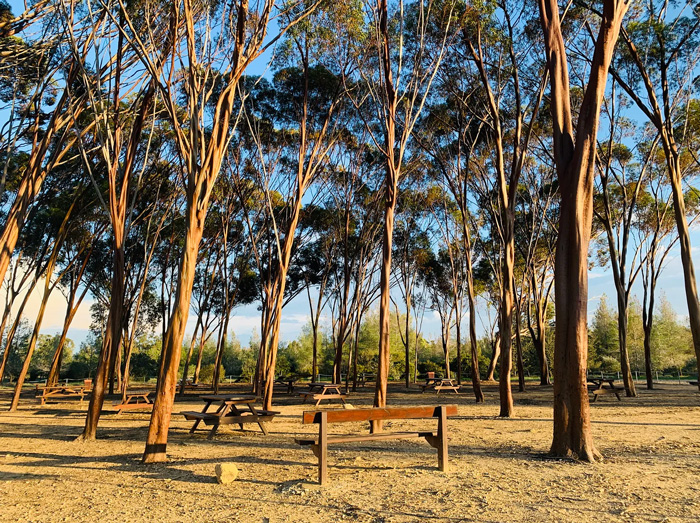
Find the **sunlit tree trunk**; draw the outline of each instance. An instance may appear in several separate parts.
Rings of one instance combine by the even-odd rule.
[[[599,455],[594,445],[590,428],[590,412],[586,379],[588,348],[587,319],[588,284],[588,251],[592,225],[594,172],[597,146],[596,140],[601,105],[605,91],[608,71],[624,14],[629,4],[619,0],[604,0],[602,17],[590,67],[589,79],[582,101],[575,134],[573,128],[567,55],[561,28],[558,3],[554,0],[539,0],[540,16],[547,55],[547,64],[550,72],[551,108],[553,123],[553,154],[558,174],[561,198],[559,230],[555,263],[555,301],[556,317],[554,371],[554,427],[551,453],[556,456],[573,456],[581,460],[594,461]]]

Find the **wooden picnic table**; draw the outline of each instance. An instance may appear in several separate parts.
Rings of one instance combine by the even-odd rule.
[[[279,377],[275,379],[274,383],[278,385],[284,386],[287,390],[287,394],[291,394],[294,392],[295,384],[296,379],[292,377]]]
[[[342,384],[319,382],[311,382],[307,384],[309,388],[309,392],[301,392],[300,395],[304,397],[303,404],[310,397],[313,399],[317,400],[315,406],[317,406],[325,399],[329,400],[334,399],[340,399],[343,404],[345,404],[345,400],[346,394],[341,393],[340,387],[341,389]]]
[[[60,385],[52,386],[47,386],[39,387],[37,384],[36,393],[36,397],[40,404],[40,405],[44,405],[47,399],[53,398],[54,399],[64,398],[79,397],[82,404],[85,394],[89,393],[91,389],[86,389],[85,385],[81,386]]]
[[[126,395],[125,402],[119,402],[113,404],[117,411],[117,416],[124,410],[136,410],[140,409],[145,410],[152,410],[154,403],[150,397],[151,391],[135,391]]]
[[[427,378],[425,383],[422,387],[422,392],[425,392],[426,389],[431,388],[437,392],[438,396],[441,391],[454,391],[457,395],[461,386],[455,383],[456,380],[448,378]]]
[[[242,431],[246,423],[257,423],[264,435],[268,434],[265,422],[272,421],[279,412],[262,410],[255,407],[255,403],[259,402],[260,398],[252,395],[246,396],[234,396],[223,394],[217,395],[204,395],[199,398],[205,402],[204,407],[201,412],[187,411],[181,413],[188,420],[194,420],[194,424],[188,433],[193,434],[203,420],[206,425],[212,425],[208,439],[212,439],[221,424],[238,424]],[[215,403],[219,404],[215,412],[208,412],[209,407]]]
[[[620,393],[624,392],[624,388],[616,387],[614,383],[615,378],[610,378],[590,377],[586,379],[591,385],[589,388],[589,392],[593,393],[593,402],[595,402],[599,395],[613,394],[617,397],[618,401],[621,401]]]

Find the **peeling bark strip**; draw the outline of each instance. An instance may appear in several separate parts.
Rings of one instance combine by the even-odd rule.
[[[556,456],[571,456],[590,462],[600,456],[594,445],[590,428],[590,413],[586,379],[588,349],[587,330],[587,310],[588,288],[587,258],[592,225],[594,168],[596,159],[596,140],[601,106],[606,86],[608,71],[623,18],[629,5],[623,0],[604,0],[599,30],[590,67],[589,81],[583,98],[575,135],[573,126],[567,56],[561,28],[558,3],[554,0],[539,0],[540,15],[550,76],[554,154],[561,195],[560,221],[555,266],[555,302],[556,318],[554,364],[554,427],[551,453]]]

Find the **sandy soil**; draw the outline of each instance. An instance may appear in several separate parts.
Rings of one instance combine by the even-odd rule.
[[[2,521],[61,522],[66,521],[179,521],[312,522],[359,521],[363,522],[456,521],[700,521],[700,394],[688,384],[666,384],[654,391],[640,390],[640,397],[618,402],[613,395],[601,397],[592,407],[594,441],[606,459],[591,465],[546,457],[551,438],[551,389],[531,385],[526,393],[515,393],[516,418],[499,420],[497,388],[486,386],[486,405],[475,405],[469,393],[434,396],[392,386],[390,403],[410,405],[456,403],[460,414],[450,421],[450,473],[438,472],[436,452],[422,440],[373,442],[331,447],[329,460],[330,486],[318,487],[313,452],[295,445],[293,436],[314,431],[313,426],[301,426],[302,406],[298,397],[279,395],[276,418],[267,437],[252,429],[245,432],[224,426],[211,442],[203,431],[191,437],[187,432],[192,423],[174,414],[168,447],[170,462],[147,466],[140,463],[149,417],[147,413],[103,413],[97,443],[74,443],[82,427],[85,408],[74,401],[38,407],[29,394],[18,413],[3,412],[9,403],[8,389],[0,391],[0,509]],[[240,470],[239,478],[230,485],[217,485],[214,472],[216,463],[233,462]],[[373,390],[367,387],[349,398],[357,407],[371,404]],[[175,412],[202,408],[194,393],[175,404]],[[391,429],[433,426],[433,420],[393,423]],[[363,426],[344,424],[336,432],[365,430]]]

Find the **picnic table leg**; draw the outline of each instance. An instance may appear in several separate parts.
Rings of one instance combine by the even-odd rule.
[[[196,430],[198,426],[201,421],[201,419],[196,419],[195,422],[189,432],[191,434],[193,434]],[[212,402],[213,401],[207,401],[202,411],[200,412],[205,413],[206,413],[208,409]]]
[[[319,397],[315,405],[315,407],[318,407],[323,398],[323,394],[322,392],[319,396]]]
[[[219,414],[219,417],[217,418],[217,422],[213,424],[212,428],[208,436],[208,439],[212,440],[219,427],[218,420],[227,414],[231,407],[231,406],[224,403],[218,410],[217,408],[216,414]]]
[[[447,472],[448,468],[448,452],[447,429],[447,419],[445,406],[439,407],[440,413],[438,424],[438,430],[437,434],[438,440],[438,466],[440,471]]]
[[[230,409],[229,409],[232,414],[238,416],[242,414],[242,413],[235,405],[231,405]],[[244,426],[243,423],[239,423],[239,426],[241,430],[244,430]],[[248,405],[249,407],[250,409],[250,405]]]
[[[318,455],[319,469],[319,483],[322,485],[327,482],[328,478],[327,465],[327,441],[328,437],[327,430],[327,412],[321,412],[321,421],[319,425]]]
[[[255,408],[256,407],[252,404],[248,404],[248,406],[254,417],[264,435],[268,436],[268,431],[267,431],[265,422],[259,420],[260,415],[259,414]],[[243,427],[242,423],[240,427]]]

